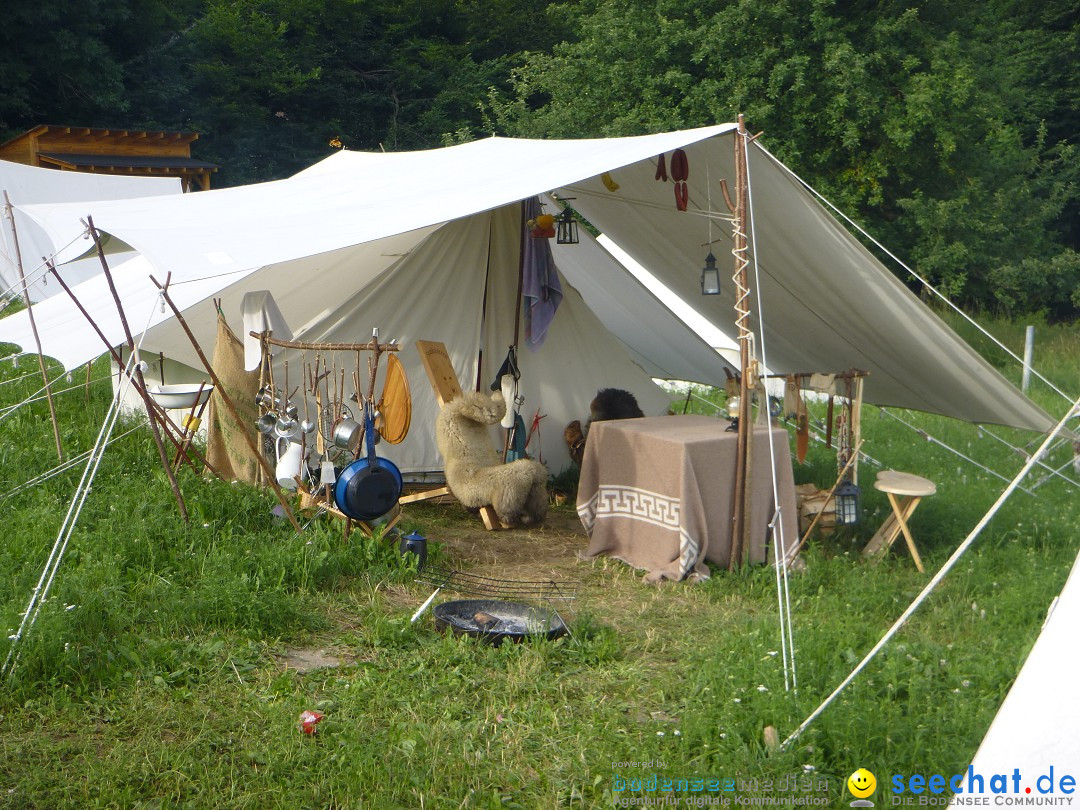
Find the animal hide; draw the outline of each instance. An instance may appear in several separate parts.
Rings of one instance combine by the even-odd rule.
[[[530,459],[521,459],[503,464],[492,443],[489,427],[501,421],[506,411],[506,404],[501,391],[496,391],[490,397],[480,392],[465,392],[442,407],[436,422],[436,441],[443,458],[447,485],[462,505],[475,509],[491,505],[502,523],[510,527],[540,523],[546,515],[548,507],[547,483],[548,473],[545,465]]]

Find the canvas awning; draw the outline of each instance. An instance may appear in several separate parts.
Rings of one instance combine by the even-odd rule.
[[[182,193],[179,178],[149,177],[133,177],[73,172],[63,172],[0,160],[0,193],[5,193],[14,207],[14,233],[10,222],[5,222],[0,229],[0,281],[3,291],[21,292],[14,236],[18,234],[18,244],[31,299],[37,302],[61,291],[55,282],[50,284],[43,278],[42,257],[53,253],[55,249],[50,238],[34,221],[24,216],[17,207],[22,205],[79,201],[83,203],[108,199],[129,199]],[[65,277],[73,285],[101,272],[100,264],[96,256],[79,266],[68,266]],[[85,250],[86,241],[79,239]]]
[[[710,243],[722,266],[730,248],[730,225],[722,217],[718,180],[732,177],[734,124],[638,137],[558,141],[493,138],[443,149],[404,153],[339,152],[288,180],[143,202],[126,201],[22,208],[63,244],[82,233],[81,219],[92,213],[96,226],[138,249],[149,264],[125,274],[124,301],[141,302],[128,316],[131,323],[151,323],[146,345],[171,352],[178,344],[146,275],[148,266],[161,281],[172,272],[174,296],[187,308],[216,294],[237,297],[249,289],[271,289],[297,335],[325,333],[331,320],[361,339],[375,323],[348,324],[339,304],[375,283],[397,283],[396,272],[409,273],[399,298],[381,301],[383,335],[393,334],[392,314],[446,291],[435,279],[460,271],[455,251],[465,246],[483,262],[489,285],[516,278],[519,225],[491,225],[518,215],[520,200],[550,191],[571,198],[584,217],[728,335],[734,334],[731,293],[705,298],[699,294],[700,266]],[[757,145],[750,148],[753,265],[751,270],[753,324],[764,361],[775,373],[866,370],[865,400],[873,404],[913,408],[970,421],[1046,430],[1053,421],[947,327],[828,213],[782,165]],[[627,275],[618,274],[588,295],[607,299],[595,307],[635,357],[652,359],[649,369],[708,384],[721,384],[723,364],[688,359],[687,343],[655,332],[644,314],[663,309]],[[676,211],[671,184],[655,180],[656,156],[684,148],[690,165],[688,211]],[[72,366],[99,348],[74,327],[48,337],[47,351]],[[209,341],[214,314],[208,302],[191,314]],[[22,342],[16,324],[0,322],[0,341]],[[594,271],[567,260],[563,274],[580,273],[584,290]],[[587,339],[576,351],[594,363],[596,351]],[[448,330],[456,313],[439,310]],[[618,188],[611,191],[600,176],[607,172]],[[483,300],[482,289],[473,289],[470,300]]]

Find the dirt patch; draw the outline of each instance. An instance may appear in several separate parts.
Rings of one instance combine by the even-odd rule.
[[[443,566],[467,571],[479,576],[524,580],[561,580],[574,576],[574,570],[580,563],[578,556],[588,546],[588,537],[575,511],[568,507],[552,508],[542,524],[534,527],[487,531],[478,516],[471,518],[459,505],[427,506],[427,510],[442,510],[444,519],[431,528],[429,538],[439,543],[443,549]],[[417,515],[417,519],[423,520],[425,516]]]
[[[338,667],[343,663],[340,658],[329,654],[323,649],[314,650],[300,649],[287,649],[282,653],[275,656],[285,669],[305,673],[317,669]]]

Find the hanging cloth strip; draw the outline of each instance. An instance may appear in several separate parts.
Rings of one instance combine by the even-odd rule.
[[[561,285],[548,238],[525,238],[522,271],[522,305],[524,309],[525,344],[535,350],[542,345],[563,296]],[[539,198],[533,197],[526,202],[525,221],[535,220],[541,212]]]
[[[525,423],[520,413],[513,413],[513,428],[509,440],[508,449],[505,461],[509,462],[526,457],[526,449],[527,443]]]

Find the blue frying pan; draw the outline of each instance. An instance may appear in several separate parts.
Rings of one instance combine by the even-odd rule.
[[[366,402],[364,410],[364,437],[367,455],[350,463],[337,479],[334,490],[335,502],[339,510],[352,519],[366,521],[374,520],[388,513],[397,503],[403,488],[403,481],[400,471],[393,462],[376,456],[374,445],[374,413],[372,403]]]

